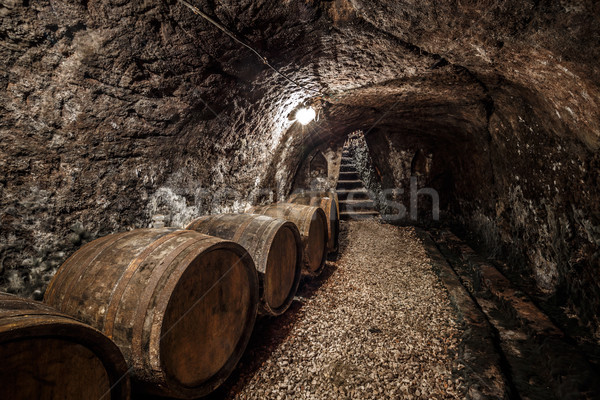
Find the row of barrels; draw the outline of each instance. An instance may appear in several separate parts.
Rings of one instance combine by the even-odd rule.
[[[127,399],[131,384],[144,393],[180,398],[196,398],[212,392],[227,378],[241,357],[249,340],[257,314],[277,316],[286,311],[294,298],[302,275],[314,277],[322,272],[327,254],[336,251],[339,228],[339,211],[335,193],[310,193],[292,196],[288,202],[255,207],[246,214],[224,214],[199,217],[184,229],[167,228],[134,230],[102,237],[83,246],[60,267],[45,293],[43,304],[2,294],[0,300],[0,379],[4,399]]]

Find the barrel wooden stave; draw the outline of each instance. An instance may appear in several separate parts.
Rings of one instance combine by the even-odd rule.
[[[131,373],[136,386],[149,393],[182,398],[195,398],[211,392],[223,382],[236,365],[249,339],[256,315],[258,296],[258,280],[252,259],[240,245],[191,231],[164,228],[160,229],[142,229],[99,239],[84,246],[59,269],[46,294],[46,302],[97,327],[118,344],[131,368]]]
[[[314,207],[296,204],[286,203],[276,203],[269,205],[252,207],[248,212],[251,213],[267,215],[276,218],[286,219],[296,224],[302,238],[304,266],[303,273],[309,275],[314,276],[319,275],[322,271],[324,266],[327,253],[327,220],[323,211],[318,207]]]
[[[43,304],[6,294],[0,294],[0,383],[0,397],[18,400],[23,399],[83,399],[87,398],[128,399],[130,390],[129,378],[127,374],[127,365],[118,347],[98,331]]]
[[[246,248],[254,260],[261,285],[260,293],[259,314],[275,316],[280,315],[287,310],[293,299],[299,284],[302,268],[302,241],[296,225],[288,221],[263,215],[247,214],[221,214],[200,217],[189,224],[185,229],[191,229],[206,234],[234,241]]]
[[[302,259],[303,255],[301,238],[297,228],[292,222],[290,228],[285,228],[277,232],[268,251],[267,264],[265,275],[265,280],[268,284],[264,286],[264,294],[265,302],[271,305],[274,315],[279,315],[289,307],[296,293],[299,284],[302,271]],[[293,266],[293,268],[281,268],[280,265],[286,265]]]
[[[327,218],[328,226],[328,252],[333,253],[337,252],[339,245],[339,233],[340,229],[339,225],[340,221],[339,212],[339,201],[335,192],[300,192],[290,196],[288,200],[289,203],[299,204],[319,207],[323,210]]]

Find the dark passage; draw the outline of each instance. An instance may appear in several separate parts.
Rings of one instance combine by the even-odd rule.
[[[376,207],[376,203],[373,201],[374,193],[370,193],[365,187],[356,168],[352,152],[348,146],[344,146],[342,153],[340,171],[336,191],[340,200],[340,218],[347,220],[356,220],[374,217],[380,215]]]
[[[83,0],[0,0],[0,294],[10,299],[0,305],[0,350],[12,359],[0,387],[0,398],[29,398],[28,392],[80,399],[102,390],[111,399],[160,395],[175,398],[485,398],[536,399],[597,398],[600,357],[600,27],[600,2],[542,0],[470,1],[402,0]],[[40,334],[77,341],[58,352],[41,353],[35,366],[23,357],[40,353]],[[49,382],[48,377],[80,375],[79,382],[99,382],[99,386]],[[50,324],[23,310],[40,306],[58,322]],[[94,368],[68,368],[68,353]]]

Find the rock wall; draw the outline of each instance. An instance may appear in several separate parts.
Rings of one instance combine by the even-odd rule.
[[[600,339],[600,322],[596,311],[600,308],[600,251],[599,172],[598,165],[600,137],[597,114],[599,97],[598,36],[592,33],[600,18],[600,5],[592,2],[510,1],[490,5],[482,1],[441,3],[430,1],[379,2],[375,5],[358,0],[352,2],[358,14],[383,31],[414,47],[415,52],[433,59],[427,72],[418,71],[416,80],[399,80],[379,89],[379,98],[368,98],[364,92],[359,96],[362,115],[371,132],[367,137],[376,166],[382,171],[384,186],[408,189],[406,179],[415,161],[414,154],[419,151],[431,156],[431,166],[424,176],[425,184],[438,190],[447,222],[458,222],[478,239],[491,255],[505,259],[511,271],[534,283],[539,295],[564,308]],[[379,118],[369,115],[369,106],[380,109]]]
[[[365,187],[369,192],[370,198],[375,202],[375,206],[385,220],[389,220],[395,218],[395,213],[400,210],[393,209],[388,200],[393,200],[383,192],[381,184],[381,175],[375,168],[370,154],[370,150],[365,140],[363,132],[359,131],[350,134],[346,142],[345,147],[353,159],[359,176]]]
[[[0,139],[0,289],[39,298],[58,265],[84,242],[112,232],[150,226],[154,215],[163,214],[165,225],[182,226],[197,214],[244,209],[257,196],[273,189],[262,185],[263,171],[268,168],[281,137],[292,123],[287,116],[307,95],[265,67],[260,60],[175,1],[89,1],[81,2],[55,1],[0,1],[0,64]],[[223,4],[211,10],[208,4],[199,4],[228,24],[240,29],[250,20],[266,29],[258,35],[247,33],[259,45],[270,47],[279,41],[317,41],[304,25],[316,16],[303,8],[296,10],[297,18],[284,24],[264,22],[263,17],[276,20],[282,11],[264,1],[264,8],[243,11],[251,2]],[[284,173],[281,181],[290,180]]]
[[[398,76],[395,68],[404,54],[389,51],[394,39],[376,36],[373,29],[355,28],[353,8],[344,2],[288,1],[284,3],[256,1],[193,2],[267,57],[274,66],[305,87],[299,87],[268,68],[253,54],[175,0],[149,0],[142,2],[104,0],[77,2],[42,0],[36,2],[6,0],[0,1],[0,120],[0,289],[39,299],[57,266],[85,242],[113,232],[161,224],[181,226],[197,214],[241,210],[256,202],[272,201],[288,194],[300,160],[307,133],[289,118],[295,108],[320,90],[333,94]]]
[[[335,190],[339,176],[341,157],[343,142],[337,142],[330,142],[315,146],[307,147],[307,154],[300,157],[302,160],[298,167],[293,180],[292,193],[308,191],[327,192]]]
[[[374,164],[381,173],[383,188],[405,187],[412,174],[439,192],[443,215],[474,233],[492,254],[505,258],[513,269],[534,281],[539,291],[572,310],[586,326],[600,334],[596,311],[600,306],[599,258],[600,222],[599,164],[600,44],[600,3],[586,2],[509,0],[491,4],[487,1],[379,0],[191,1],[235,33],[302,87],[266,67],[256,56],[175,0],[0,1],[0,289],[39,298],[58,265],[84,242],[112,232],[158,224],[181,226],[197,214],[241,210],[253,203],[277,200],[289,194],[301,165],[324,143],[342,143],[347,133],[364,131]],[[303,127],[289,119],[295,109],[307,100],[319,108],[320,121]]]
[[[430,187],[439,192],[443,223],[463,226],[490,256],[506,260],[511,273],[520,275],[523,280],[533,282],[541,298],[568,309],[568,315],[578,315],[580,323],[599,336],[597,311],[600,306],[600,251],[600,217],[598,202],[593,200],[600,197],[598,152],[591,150],[579,139],[566,134],[559,136],[550,131],[542,109],[534,106],[539,101],[531,91],[505,85],[489,93],[495,107],[489,114],[487,126],[482,126],[471,136],[456,135],[454,140],[447,141],[446,135],[455,128],[451,126],[429,137],[422,134],[413,122],[398,133],[381,131],[367,137],[377,167],[383,172],[385,189],[402,188],[404,195],[398,200],[409,208],[410,176],[418,175],[420,187]],[[419,216],[425,209],[419,197]],[[483,104],[479,115],[486,116]]]

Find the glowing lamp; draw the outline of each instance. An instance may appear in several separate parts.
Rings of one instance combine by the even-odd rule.
[[[302,125],[306,125],[315,119],[316,115],[316,114],[315,110],[311,107],[307,107],[309,108],[302,108],[297,111],[295,115],[296,120]]]

